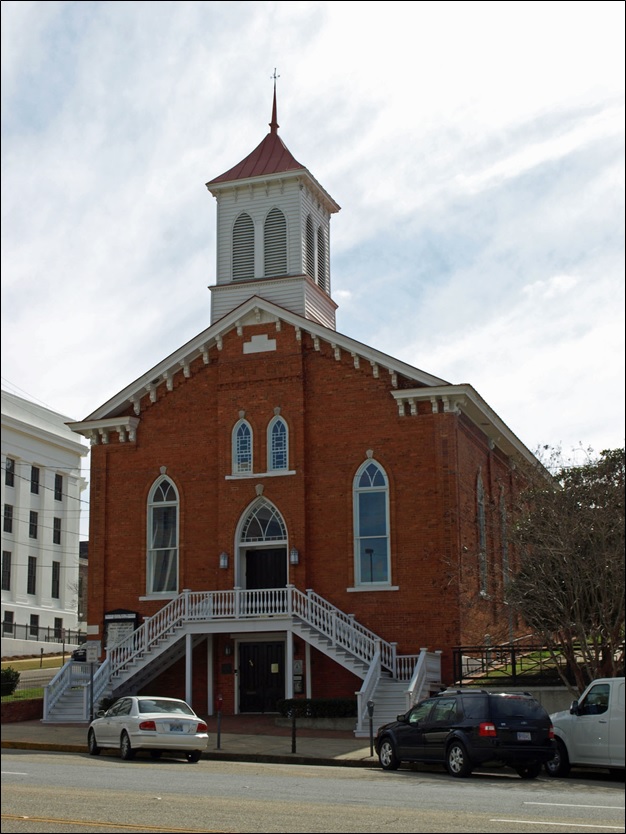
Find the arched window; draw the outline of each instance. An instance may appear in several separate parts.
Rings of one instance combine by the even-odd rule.
[[[373,460],[369,460],[358,469],[353,483],[355,548],[355,584],[360,586],[374,584],[390,584],[388,480],[382,467]]]
[[[477,513],[479,574],[480,592],[487,595],[488,589],[487,553],[486,530],[485,503],[484,489],[481,472],[479,470],[477,481]]]
[[[252,473],[252,468],[253,436],[250,424],[245,420],[241,419],[234,427],[232,437],[232,469],[234,474]]]
[[[147,566],[147,594],[176,594],[178,587],[178,494],[175,485],[167,478],[163,477],[156,482],[150,492],[148,502],[148,543]]]
[[[329,291],[326,242],[323,229],[320,227],[317,232],[317,265],[318,269],[317,278],[317,282],[320,288],[328,293]]]
[[[233,229],[233,280],[239,280],[253,279],[254,275],[254,226],[251,218],[247,213],[243,213],[238,216],[235,222]]]
[[[288,469],[288,432],[286,423],[281,417],[277,416],[270,421],[268,426],[267,437],[268,459],[268,471]]]
[[[310,214],[306,217],[305,242],[305,263],[306,273],[315,281],[315,236],[312,218]]]
[[[273,208],[266,217],[264,228],[264,273],[266,277],[287,274],[287,240],[285,215],[278,208]]]

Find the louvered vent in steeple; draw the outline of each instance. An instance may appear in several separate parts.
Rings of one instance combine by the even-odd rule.
[[[251,217],[246,213],[241,213],[234,224],[233,233],[233,265],[232,267],[234,280],[248,280],[254,278],[254,226]]]
[[[315,239],[313,223],[311,215],[308,215],[306,220],[305,241],[305,250],[306,272],[313,279],[315,279]]]
[[[267,216],[264,226],[264,273],[266,277],[287,274],[287,249],[286,220],[283,212],[274,207]]]

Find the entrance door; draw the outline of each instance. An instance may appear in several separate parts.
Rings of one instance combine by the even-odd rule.
[[[280,642],[254,642],[239,644],[239,706],[240,712],[277,712],[277,701],[285,696],[284,643]]]
[[[245,556],[245,570],[246,574],[245,585],[248,590],[271,588],[284,588],[287,584],[287,565],[286,548],[247,550]]]

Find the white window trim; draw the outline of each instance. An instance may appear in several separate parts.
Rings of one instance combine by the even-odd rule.
[[[389,479],[383,466],[377,461],[369,457],[358,469],[353,480],[353,559],[354,581],[353,591],[372,591],[392,589],[391,576],[391,543],[389,493]],[[372,463],[376,465],[384,477],[385,483],[385,504],[387,527],[386,537],[387,547],[387,572],[388,580],[384,582],[367,583],[360,580],[360,554],[359,550],[360,534],[360,521],[358,497],[363,490],[358,487],[358,483],[364,470]]]
[[[146,587],[145,596],[139,599],[155,599],[174,598],[179,594],[180,574],[180,528],[180,498],[178,490],[173,480],[166,475],[161,475],[154,483],[148,495],[148,503],[146,538]],[[175,504],[176,508],[176,543],[175,547],[176,553],[175,565],[176,577],[176,589],[160,592],[151,590],[148,583],[152,583],[153,563],[153,550],[151,546],[152,536],[153,508],[157,506],[173,506],[175,502],[159,502],[155,504],[154,496],[157,489],[165,480],[169,483],[175,492],[176,498]]]

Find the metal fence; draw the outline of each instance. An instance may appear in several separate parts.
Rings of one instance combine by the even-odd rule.
[[[561,655],[552,656],[547,650],[544,644],[506,644],[494,646],[485,645],[457,647],[453,649],[453,674],[455,685],[460,687],[474,685],[486,686],[503,685],[547,686],[563,684],[559,671],[572,683],[574,678],[569,671],[565,658]]]
[[[64,643],[79,644],[87,641],[87,634],[81,630],[59,629],[52,626],[46,627],[39,627],[5,622],[2,622],[2,637],[6,638],[13,639],[37,642],[45,642],[62,644]]]

